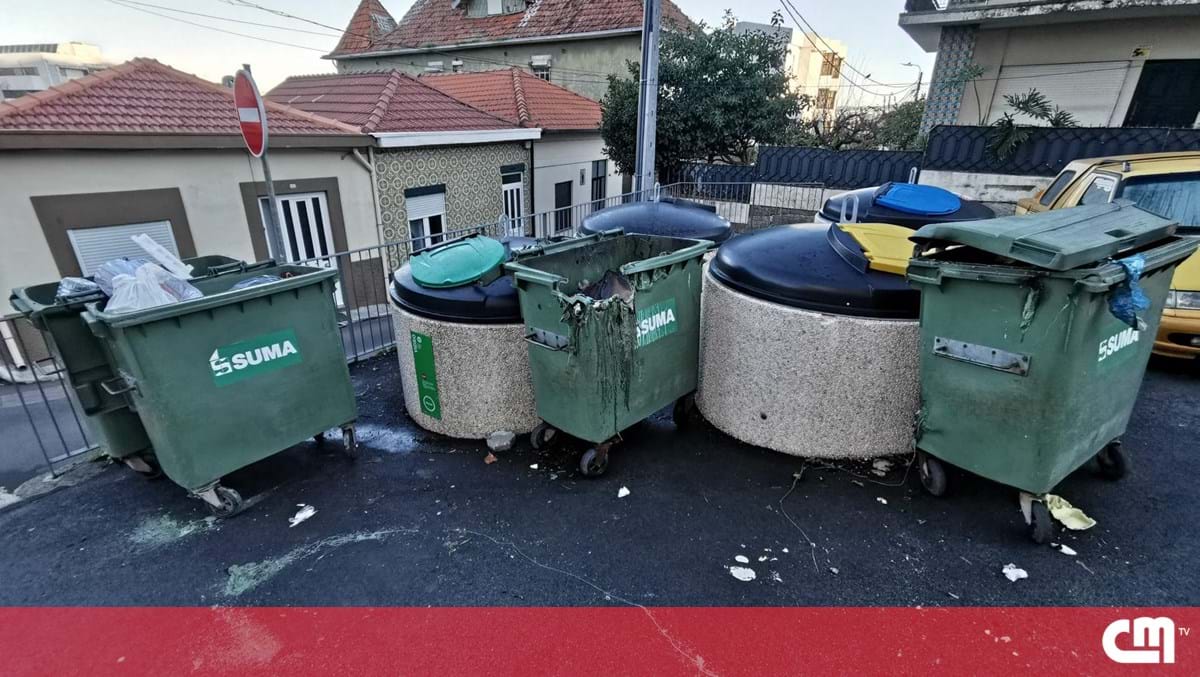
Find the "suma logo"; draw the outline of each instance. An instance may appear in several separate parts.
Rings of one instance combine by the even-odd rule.
[[[303,361],[299,346],[299,342],[293,330],[289,329],[261,336],[245,341],[216,348],[209,357],[210,368],[216,385],[222,387]]]
[[[1119,619],[1108,625],[1102,636],[1102,646],[1106,655],[1115,662],[1125,664],[1175,664],[1175,642],[1176,628],[1172,619],[1164,617],[1139,617],[1132,620],[1126,619]],[[1123,635],[1131,635],[1132,649],[1119,648],[1117,641]],[[1187,628],[1179,628],[1183,633]]]
[[[678,328],[675,300],[672,298],[637,311],[636,337],[636,344],[638,348],[643,347],[677,332]]]
[[[1116,353],[1139,342],[1139,331],[1130,327],[1123,330],[1099,342],[1098,362],[1102,362]]]

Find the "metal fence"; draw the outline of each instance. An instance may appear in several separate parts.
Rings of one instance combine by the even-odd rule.
[[[1006,158],[998,158],[990,149],[994,132],[990,127],[968,126],[937,126],[931,132],[924,155],[923,168],[931,170],[1054,177],[1066,164],[1075,159],[1139,153],[1200,150],[1200,129],[1150,128],[1116,128],[1094,127],[1059,128],[1039,127],[1030,129],[1028,139]]]
[[[680,180],[686,182],[706,182],[739,183],[748,189],[752,185],[764,183],[785,184],[817,184],[847,190],[880,185],[889,182],[916,182],[922,163],[922,153],[918,151],[895,151],[860,149],[840,150],[792,146],[768,146],[760,148],[755,165],[720,165],[696,163],[685,163],[678,170]]]
[[[543,239],[576,237],[585,218],[597,209],[638,200],[662,197],[687,199],[708,205],[730,221],[738,233],[775,225],[810,221],[825,199],[825,188],[819,184],[760,183],[691,181],[665,184],[640,193],[628,193],[565,208],[441,233],[428,237],[392,242],[295,262],[299,264],[336,269],[338,276],[335,293],[346,360],[352,363],[372,357],[395,346],[395,333],[389,306],[390,275],[412,255],[436,243],[475,233],[498,237],[522,235]],[[0,317],[0,441],[0,487],[17,482],[44,468],[53,472],[65,461],[96,448],[96,442],[64,376],[64,372],[40,332],[19,314]]]

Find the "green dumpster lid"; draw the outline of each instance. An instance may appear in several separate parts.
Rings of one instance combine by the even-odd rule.
[[[1174,233],[1177,223],[1136,207],[1129,200],[1119,200],[1112,203],[1089,205],[1035,214],[965,222],[931,224],[918,229],[910,239],[923,245],[929,242],[951,242],[966,245],[979,250],[1055,271],[1065,271],[1097,262],[1166,238]]]
[[[422,286],[432,288],[445,288],[461,286],[474,283],[499,270],[508,255],[504,246],[499,240],[476,235],[452,241],[427,250],[411,260],[411,269],[414,280]]]

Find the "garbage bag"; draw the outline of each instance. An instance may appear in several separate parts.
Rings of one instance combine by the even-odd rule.
[[[113,278],[114,291],[105,309],[109,313],[126,313],[198,298],[202,296],[201,292],[191,284],[174,276],[156,263],[147,262],[137,269],[135,275],[119,274]]]
[[[622,302],[631,303],[634,295],[632,286],[628,278],[619,272],[609,270],[605,272],[601,279],[583,289],[582,293],[596,300],[605,300],[617,296]]]
[[[75,277],[66,277],[61,280],[56,292],[56,300],[70,301],[70,300],[91,294],[97,294],[101,293],[100,287],[94,282],[85,278]]]
[[[260,275],[240,281],[231,287],[230,291],[243,289],[267,284],[281,280],[280,276],[272,275]]]
[[[102,291],[109,296],[113,296],[113,279],[118,275],[136,276],[137,269],[150,260],[143,258],[133,258],[123,257],[107,261],[98,268],[93,278]]]
[[[1145,257],[1139,254],[1116,261],[1126,271],[1126,279],[1116,287],[1110,296],[1109,303],[1110,312],[1121,321],[1133,328],[1140,331],[1146,327],[1145,322],[1138,317],[1138,313],[1148,310],[1151,304],[1149,299],[1141,288],[1139,281],[1145,266]]]

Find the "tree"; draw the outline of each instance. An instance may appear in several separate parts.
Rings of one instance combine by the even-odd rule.
[[[919,150],[923,148],[925,140],[921,136],[920,129],[925,107],[925,99],[920,99],[900,104],[892,109],[882,113],[876,123],[875,140],[876,147],[889,150]]]
[[[660,44],[659,93],[657,128],[656,167],[660,172],[688,160],[734,163],[749,162],[756,145],[785,142],[808,99],[791,91],[786,67],[787,45],[782,35],[760,32],[734,33],[735,18],[727,11],[721,26],[710,31],[703,23],[695,28],[665,31]],[[627,63],[629,78],[609,77],[609,88],[602,102],[603,113],[601,131],[607,154],[624,174],[635,172],[639,63]],[[783,20],[777,11],[771,23],[779,27]]]

